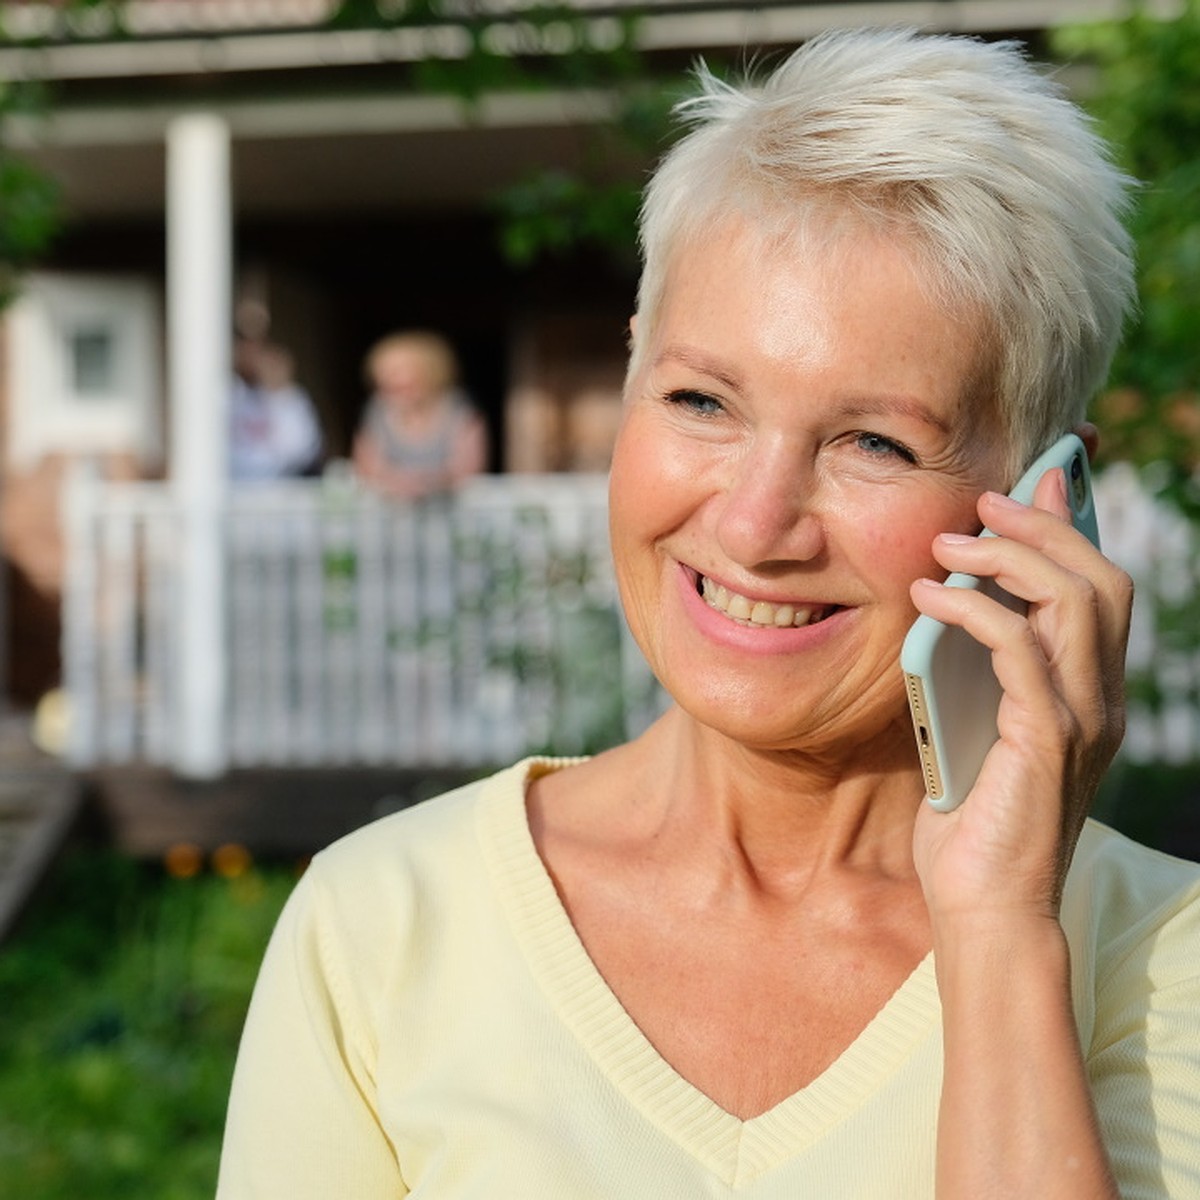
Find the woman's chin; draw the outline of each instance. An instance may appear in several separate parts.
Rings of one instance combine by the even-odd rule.
[[[846,703],[839,703],[835,689],[829,686],[807,694],[804,685],[789,692],[786,688],[749,685],[743,681],[709,679],[701,686],[671,686],[672,680],[666,682],[682,718],[745,748],[764,753],[792,753],[821,758],[863,761],[864,751],[894,753],[897,746],[901,754],[912,754],[910,722],[899,682],[894,689],[868,688]]]

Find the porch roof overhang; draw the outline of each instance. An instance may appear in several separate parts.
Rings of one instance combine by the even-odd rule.
[[[321,26],[331,0],[263,0],[255,5],[224,0],[184,0],[179,5],[131,4],[125,11],[161,22],[154,32],[133,37],[94,36],[0,50],[0,78],[52,80],[58,95],[46,115],[10,120],[8,139],[59,179],[69,211],[79,218],[151,218],[162,215],[165,130],[179,114],[200,108],[223,117],[232,133],[235,210],[256,215],[476,208],[500,188],[541,165],[575,166],[594,149],[581,131],[610,121],[615,100],[601,91],[558,91],[487,95],[471,105],[454,96],[414,94],[405,69],[420,60],[459,58],[467,52],[466,34],[454,24],[335,31]],[[825,3],[765,3],[749,6],[729,0],[605,0],[572,0],[601,42],[623,13],[637,10],[636,43],[648,57],[683,62],[705,52],[791,45],[827,28],[846,25],[893,24],[988,34],[1028,32],[1047,25],[1045,0],[835,0]],[[1054,20],[1093,19],[1118,12],[1122,0],[1058,0]],[[491,0],[516,54],[529,49],[519,28],[522,0]],[[277,21],[277,28],[204,27],[202,15],[212,20]],[[190,10],[192,28],[160,28],[168,7],[180,26]],[[640,164],[613,162],[613,171],[626,173]]]
[[[612,97],[599,92],[491,94],[470,107],[456,97],[398,95],[268,98],[246,101],[214,100],[203,108],[227,121],[232,138],[232,170],[236,211],[241,215],[264,216],[476,208],[500,188],[538,166],[577,164],[585,153],[579,129],[604,123],[614,110]],[[88,219],[143,219],[163,214],[166,131],[173,119],[198,107],[194,103],[63,109],[15,125],[11,143],[53,175],[73,216]]]
[[[337,6],[329,0],[266,0],[258,4],[220,0],[190,0],[169,4],[127,3],[123,36],[99,26],[88,36],[88,24],[102,20],[112,9],[81,10],[79,29],[66,28],[64,39],[0,51],[0,74],[7,78],[77,79],[124,78],[288,70],[464,57],[471,42],[465,30],[452,22],[367,29],[328,28],[325,22]],[[771,0],[750,4],[732,0],[566,0],[587,24],[597,45],[618,34],[614,24],[627,15],[636,15],[635,44],[644,52],[794,43],[830,27],[888,24],[979,34],[1039,29],[1053,23],[1121,17],[1128,11],[1128,0],[1056,0],[1051,13],[1044,0],[827,0],[823,3]],[[535,7],[531,0],[479,0],[470,8],[496,17],[491,50],[518,54],[529,49],[528,31],[521,28],[523,11]],[[60,27],[64,17],[58,5],[21,5],[31,32],[46,35],[36,24],[39,11]],[[1145,11],[1167,14],[1178,7],[1174,0],[1146,0]],[[552,40],[541,52],[555,53]]]

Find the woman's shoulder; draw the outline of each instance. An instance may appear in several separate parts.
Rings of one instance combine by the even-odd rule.
[[[409,804],[376,818],[337,839],[314,856],[311,868],[325,875],[352,874],[396,863],[433,841],[443,842],[461,834],[480,795],[495,776],[471,780],[432,797]]]
[[[379,817],[340,837],[315,855],[309,869],[321,878],[358,877],[396,868],[431,856],[445,863],[447,854],[473,840],[477,808],[486,800],[495,803],[506,797],[515,802],[523,792],[530,765],[526,760],[498,771],[463,783],[433,797],[415,802]]]
[[[388,945],[399,954],[404,946],[433,934],[486,924],[497,908],[492,855],[487,844],[496,829],[519,828],[524,821],[524,796],[527,780],[539,769],[539,760],[528,760],[378,819],[346,835],[315,855],[291,896],[283,922],[289,936],[317,945],[323,958],[356,964],[354,969],[328,967],[344,978],[381,968],[378,948]]]
[[[1144,845],[1096,820],[1087,820],[1076,850],[1068,883],[1085,883],[1091,892],[1101,894],[1109,903],[1144,911],[1149,907],[1200,899],[1200,863],[1184,859]]]
[[[1083,830],[1067,881],[1063,902],[1063,921],[1074,952],[1092,959],[1097,982],[1137,960],[1148,969],[1153,959],[1164,971],[1200,978],[1200,865],[1142,845],[1096,821],[1088,820]]]
[[[315,856],[308,872],[321,885],[352,892],[396,887],[402,879],[423,878],[465,880],[478,879],[477,867],[486,850],[484,843],[493,829],[525,826],[525,794],[530,781],[573,760],[530,757],[499,771],[383,816],[340,838]]]

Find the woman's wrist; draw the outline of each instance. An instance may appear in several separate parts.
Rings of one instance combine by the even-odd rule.
[[[959,920],[934,931],[935,964],[943,1015],[944,1070],[939,1135],[939,1199],[985,1195],[1107,1198],[1116,1194],[1093,1104],[1072,1005],[1070,951],[1058,920],[1039,914],[988,913],[973,922]]]
[[[1057,917],[1042,909],[1031,907],[1027,909],[995,909],[980,913],[958,913],[931,917],[932,942],[940,987],[979,986],[984,979],[996,978],[1013,982],[1024,970],[1034,973],[1043,981],[1055,979],[1069,984],[1070,958],[1066,937]]]

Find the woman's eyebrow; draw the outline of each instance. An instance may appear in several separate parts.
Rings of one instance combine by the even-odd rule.
[[[738,374],[697,348],[680,344],[667,344],[655,359],[656,366],[669,361],[677,362],[690,369],[706,375],[732,390],[740,391],[742,387],[742,379]]]
[[[853,418],[877,416],[903,416],[929,425],[942,433],[949,433],[950,423],[932,408],[917,398],[905,395],[888,395],[883,397],[855,400],[842,406],[840,410],[845,416]]]

